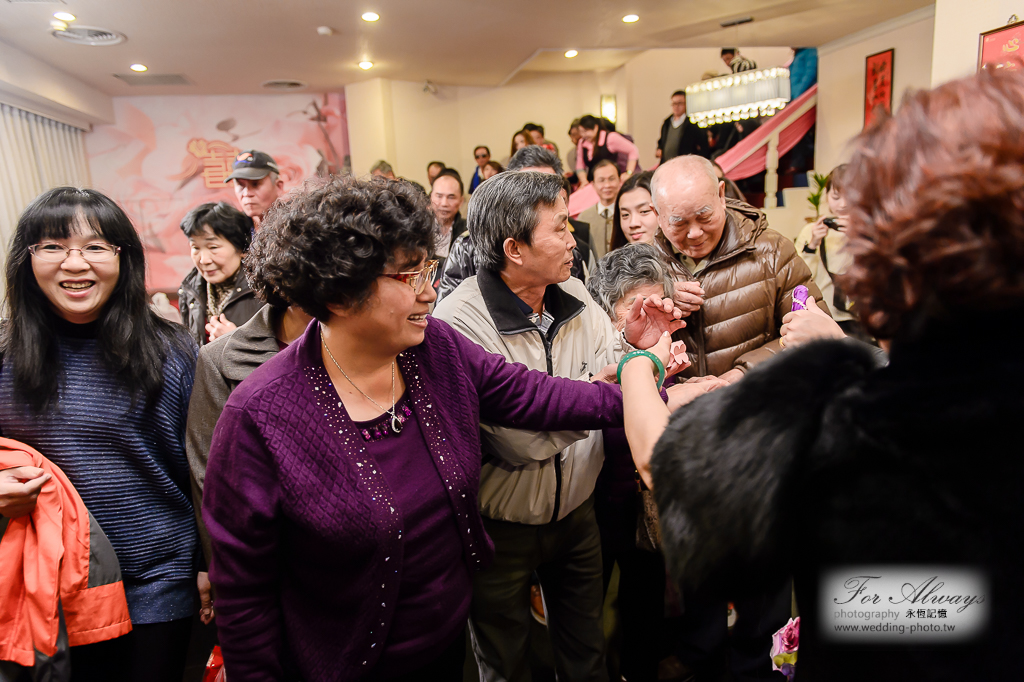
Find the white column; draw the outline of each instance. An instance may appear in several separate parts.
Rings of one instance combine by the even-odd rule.
[[[778,172],[779,155],[778,150],[779,140],[778,131],[769,138],[766,155],[765,197],[764,204],[765,208],[777,208]]]

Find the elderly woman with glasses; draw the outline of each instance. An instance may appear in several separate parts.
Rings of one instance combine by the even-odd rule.
[[[614,426],[603,431],[605,460],[595,488],[595,511],[600,529],[605,590],[609,584],[613,567],[617,563],[620,570],[617,607],[621,627],[620,672],[625,679],[656,679],[659,662],[669,654],[664,636],[665,568],[663,556],[646,542],[643,548],[638,547],[638,523],[643,526],[640,510],[643,503],[638,483],[639,479],[624,430]],[[674,287],[673,278],[661,261],[659,248],[647,243],[634,243],[617,248],[599,261],[587,282],[588,291],[609,317],[618,331],[624,328],[627,313],[637,297],[671,297]],[[693,380],[678,389],[679,402],[684,403],[726,384],[714,376]],[[645,537],[645,529],[639,535]]]
[[[341,179],[310,188],[271,212],[253,243],[246,265],[258,293],[272,290],[317,318],[301,338],[256,370],[231,394],[214,433],[204,491],[204,519],[212,540],[211,579],[216,589],[219,636],[231,678],[250,680],[461,679],[473,573],[488,564],[493,551],[479,515],[480,422],[532,430],[587,430],[621,424],[621,395],[617,386],[551,377],[494,356],[426,313],[437,296],[432,288],[434,221],[425,197],[406,181]]]

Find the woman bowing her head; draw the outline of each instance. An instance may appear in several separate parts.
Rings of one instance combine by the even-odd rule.
[[[306,188],[288,203],[272,210],[252,244],[246,265],[256,291],[274,291],[315,317],[304,336],[258,369],[233,392],[215,430],[204,492],[204,518],[212,540],[211,579],[217,591],[217,621],[227,666],[238,679],[460,679],[473,574],[489,561],[492,551],[479,515],[480,421],[529,429],[594,429],[621,422],[621,394],[616,386],[554,378],[494,356],[427,314],[436,295],[432,287],[434,222],[426,197],[405,180],[339,178]]]

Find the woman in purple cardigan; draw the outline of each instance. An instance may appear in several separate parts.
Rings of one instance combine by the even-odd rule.
[[[301,194],[273,211],[256,237],[246,265],[256,291],[273,289],[317,318],[300,339],[258,369],[233,392],[216,427],[207,474],[202,513],[212,539],[213,558],[210,576],[217,592],[217,622],[231,682],[256,680],[461,679],[472,573],[486,565],[493,551],[479,517],[477,495],[480,461],[479,422],[536,430],[587,430],[622,425],[621,393],[618,386],[554,378],[492,355],[426,313],[436,297],[430,283],[436,263],[424,259],[431,251],[435,224],[422,194],[405,181],[337,179]]]

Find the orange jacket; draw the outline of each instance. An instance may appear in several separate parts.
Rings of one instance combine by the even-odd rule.
[[[13,519],[0,518],[0,659],[31,668],[37,663],[36,652],[49,658],[58,650],[59,609],[63,609],[69,646],[85,645],[115,638],[131,632],[131,624],[117,558],[109,542],[62,471],[30,446],[0,437],[0,469],[27,466],[42,468],[53,477],[42,486],[34,511],[29,515]]]

